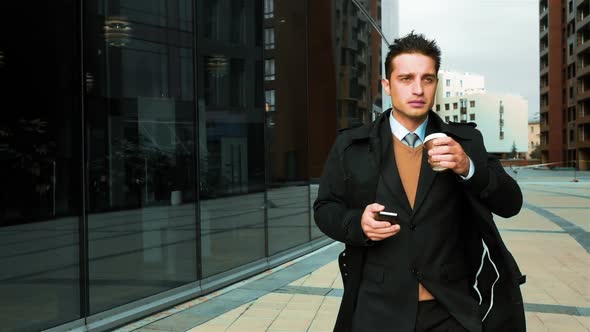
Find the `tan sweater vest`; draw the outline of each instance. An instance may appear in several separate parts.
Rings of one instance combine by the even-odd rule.
[[[416,195],[422,160],[423,145],[421,145],[416,148],[409,147],[394,136],[394,153],[397,167],[403,187],[411,207],[413,210]],[[418,293],[418,300],[422,301],[434,299],[434,296],[419,282]]]
[[[416,194],[422,159],[423,145],[421,145],[415,148],[410,147],[402,142],[393,134],[393,140],[394,152],[396,164],[403,187],[411,207],[413,208]]]

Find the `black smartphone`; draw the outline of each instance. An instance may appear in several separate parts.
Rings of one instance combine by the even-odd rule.
[[[397,218],[397,213],[393,212],[381,211],[376,214],[375,220],[382,221],[386,221],[391,223],[392,224],[396,224],[398,223]]]

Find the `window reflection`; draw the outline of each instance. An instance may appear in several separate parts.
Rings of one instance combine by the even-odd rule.
[[[80,306],[79,244],[78,240],[81,205],[81,142],[79,98],[77,82],[81,75],[76,65],[80,62],[76,32],[76,7],[65,4],[58,6],[40,3],[32,11],[29,3],[15,2],[0,2],[0,103],[0,202],[0,331],[40,331],[81,318],[83,311]],[[27,18],[37,24],[23,24],[21,16],[14,13],[27,13]]]
[[[379,85],[381,66],[381,39],[378,33],[371,26],[366,16],[350,1],[336,1],[335,5],[336,17],[334,33],[334,43],[336,50],[335,54],[340,58],[335,61],[338,65],[336,69],[338,74],[337,91],[337,110],[338,126],[342,128],[369,122],[373,119],[374,112],[379,113],[381,109],[380,85]],[[372,0],[357,1],[376,20],[380,21],[377,14],[380,10],[380,1]]]
[[[189,0],[178,0],[165,3],[120,3],[96,1],[86,6],[87,28],[85,38],[86,67],[91,75],[86,75],[86,111],[88,171],[88,206],[90,301],[90,313],[97,313],[196,280],[196,255],[195,156],[195,108],[192,78],[193,67],[191,5]]]
[[[266,263],[266,258],[297,247],[323,236],[311,220],[310,204],[317,194],[316,181],[338,128],[369,120],[372,111],[379,111],[379,43],[350,1],[278,1],[208,0],[138,1],[88,0],[81,18],[77,8],[47,7],[33,13],[21,3],[0,4],[0,26],[8,31],[16,25],[13,12],[30,12],[30,20],[55,28],[43,32],[33,25],[21,28],[18,35],[7,35],[0,43],[0,93],[6,103],[16,100],[19,107],[4,107],[0,123],[0,240],[5,255],[0,255],[0,319],[7,330],[41,330],[106,311],[205,278],[218,278],[218,274],[242,268],[251,262]],[[80,249],[88,245],[88,289],[80,290]],[[379,11],[379,0],[364,0],[365,8]],[[88,239],[80,235],[79,224],[88,230]],[[84,31],[81,46],[76,31]],[[39,61],[38,49],[44,49],[43,61]]]
[[[242,0],[210,0],[202,3],[204,7],[205,37],[211,40],[216,40],[241,44],[246,42],[246,32],[252,29],[248,29],[246,20],[247,20],[245,13],[246,9],[246,2]],[[224,18],[219,21],[218,18]]]
[[[308,53],[306,40],[317,32],[308,35],[306,25],[307,8],[305,2],[287,1],[265,2],[274,14],[267,16],[264,22],[265,32],[265,79],[266,123],[269,155],[270,183],[267,206],[268,216],[268,240],[269,254],[275,254],[307,242],[310,238],[309,200],[308,146],[313,143],[308,140],[308,128],[313,120],[307,100],[308,81],[307,72],[307,59]]]
[[[263,28],[246,12],[262,16],[262,5],[252,2],[223,0],[211,1],[199,0],[197,5],[205,7],[203,20],[207,26],[202,35],[198,36],[199,45],[197,58],[204,68],[199,68],[197,91],[199,102],[199,154],[200,184],[201,242],[203,276],[208,277],[265,257],[265,209],[264,118],[264,106],[254,94],[263,92],[260,87],[263,80],[262,51],[257,43],[255,30]]]

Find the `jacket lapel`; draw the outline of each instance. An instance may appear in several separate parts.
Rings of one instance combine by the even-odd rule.
[[[427,150],[424,148],[420,174],[414,208],[414,213],[419,209],[426,197],[439,173],[433,171],[428,163],[428,157]],[[442,120],[438,115],[431,111],[429,113],[429,120],[426,131],[426,135],[437,132],[442,132],[453,138],[460,143],[465,143],[461,145],[469,156],[469,145],[464,141],[469,141],[470,139],[462,134],[456,129],[450,125],[442,121]]]
[[[432,170],[428,162],[428,154],[425,146],[423,150],[422,159],[420,173],[419,177],[418,184],[414,205],[413,211],[414,213],[419,209],[428,193],[432,185],[438,174]],[[426,132],[426,136],[437,131],[437,125],[432,116],[430,116],[427,126]]]
[[[393,148],[393,135],[389,125],[389,121],[385,121],[380,127],[380,135],[382,138],[382,143],[381,158],[382,162],[380,172],[381,181],[385,184],[385,186],[390,192],[388,196],[393,200],[397,200],[399,205],[409,214],[411,214],[412,210],[404,190],[396,164]]]

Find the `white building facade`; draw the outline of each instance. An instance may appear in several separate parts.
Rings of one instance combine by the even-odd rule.
[[[460,97],[466,95],[478,93],[485,93],[485,81],[484,76],[476,74],[455,72],[449,71],[439,70],[438,75],[438,81],[436,99],[455,97]]]
[[[489,152],[505,157],[511,153],[514,144],[519,155],[524,157],[528,151],[528,103],[526,99],[516,95],[488,93],[478,93],[444,98],[438,98],[433,107],[434,111],[446,122],[474,122],[483,135],[486,147]]]

